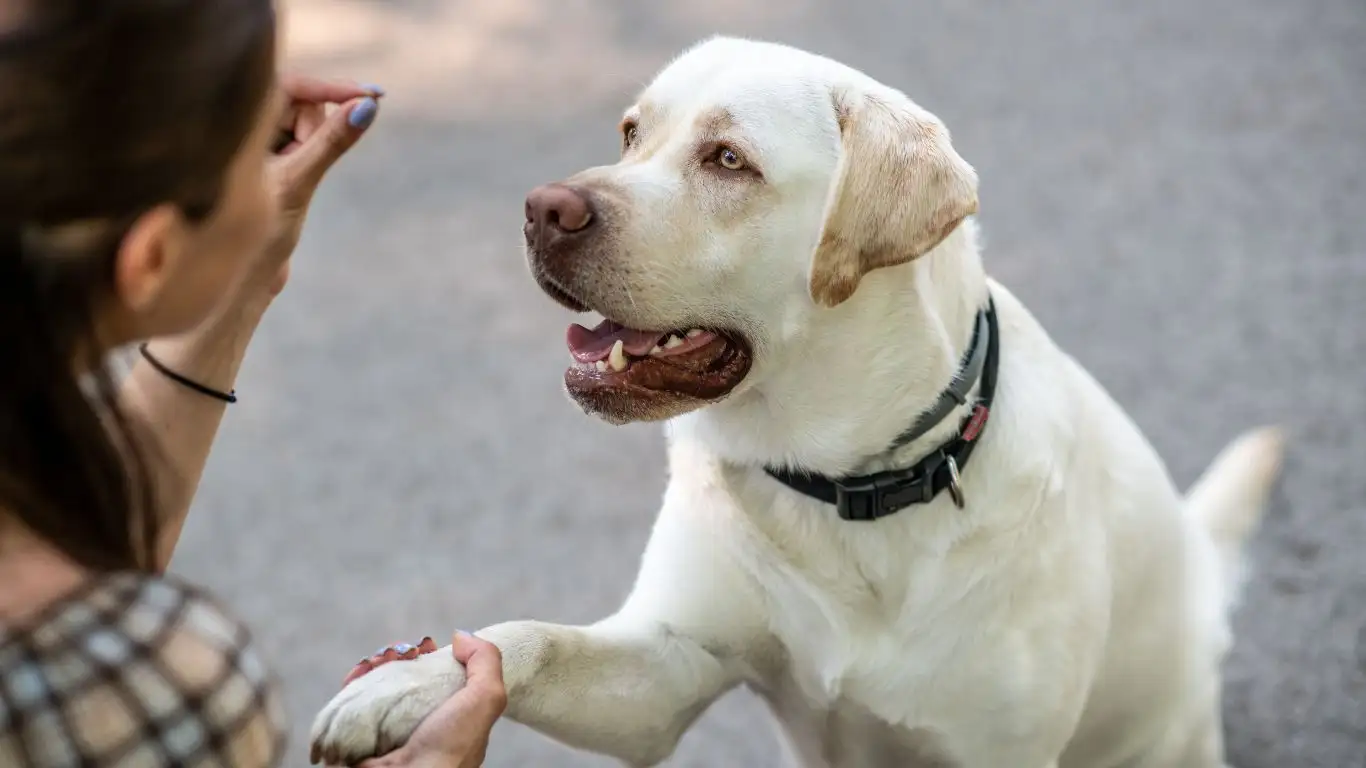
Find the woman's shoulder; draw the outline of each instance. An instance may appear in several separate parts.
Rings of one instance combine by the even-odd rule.
[[[47,766],[124,764],[163,765],[222,763],[238,766],[269,766],[279,762],[285,730],[276,681],[255,647],[247,628],[204,591],[172,577],[117,573],[94,579],[19,629],[0,635],[0,764]]]

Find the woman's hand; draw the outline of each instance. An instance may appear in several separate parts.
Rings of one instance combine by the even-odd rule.
[[[264,256],[254,288],[263,286],[270,297],[277,296],[288,280],[290,258],[297,244],[315,191],[327,172],[364,134],[378,113],[378,101],[384,92],[376,86],[290,75],[283,75],[279,86],[288,102],[279,126],[280,137],[274,148],[277,155],[270,161],[269,175],[279,212],[279,227]],[[338,105],[328,112],[329,105]]]
[[[357,768],[477,768],[483,764],[491,730],[506,708],[506,692],[503,684],[501,654],[496,646],[467,634],[456,633],[451,644],[455,657],[466,669],[466,684],[420,724],[402,747],[385,755],[362,762]],[[343,686],[385,663],[398,663],[438,650],[431,638],[426,638],[417,646],[392,646],[361,662],[344,680]]]
[[[257,255],[243,284],[198,328],[176,338],[155,340],[154,354],[167,367],[206,386],[225,392],[232,389],[246,348],[265,310],[287,281],[289,259],[297,243],[313,195],[327,171],[359,140],[377,113],[380,88],[294,76],[284,76],[279,87],[289,102],[281,118],[280,131],[289,140],[277,143],[275,156],[269,158],[268,181],[279,213],[277,229],[265,252]],[[163,516],[157,566],[164,569],[172,555],[224,412],[224,404],[178,385],[140,359],[125,382],[120,399],[126,415],[143,423],[160,440],[159,455],[165,458],[154,468]]]

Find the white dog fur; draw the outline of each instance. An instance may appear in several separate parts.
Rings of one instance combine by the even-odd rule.
[[[630,282],[595,296],[595,308],[635,327],[692,327],[712,319],[736,323],[755,348],[753,369],[731,396],[668,421],[670,481],[633,590],[618,613],[586,627],[516,620],[476,632],[502,649],[511,718],[572,746],[645,767],[664,761],[699,714],[731,688],[746,684],[771,706],[790,762],[806,768],[957,766],[964,768],[1216,768],[1223,765],[1220,666],[1231,641],[1228,617],[1236,597],[1244,540],[1255,530],[1279,467],[1283,441],[1275,429],[1252,431],[1229,447],[1183,499],[1148,440],[1098,383],[1056,345],[1017,299],[983,273],[976,228],[977,180],[939,120],[890,87],[829,59],[777,44],[714,37],[683,53],[656,76],[628,117],[638,121],[639,148],[614,165],[587,170],[569,182],[611,191],[620,227],[607,259],[630,260]],[[891,458],[873,459],[934,400],[956,371],[989,290],[1001,327],[999,382],[992,417],[962,481],[968,507],[960,512],[945,495],[874,523],[842,521],[831,507],[799,495],[763,474],[762,465],[794,465],[834,476],[911,464],[957,431],[961,410]],[[341,691],[314,721],[313,743],[349,762],[392,748],[464,680],[462,668],[444,651],[379,668]],[[719,128],[763,172],[762,182],[703,178],[694,157],[697,131]]]

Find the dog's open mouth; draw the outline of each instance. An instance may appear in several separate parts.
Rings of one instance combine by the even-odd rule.
[[[739,335],[698,328],[667,331],[646,331],[629,328],[610,320],[605,320],[592,329],[576,324],[569,326],[566,342],[575,362],[566,373],[566,385],[574,392],[586,394],[591,391],[614,390],[620,395],[664,393],[700,400],[715,400],[726,395],[743,380],[749,370],[752,356],[748,345]]]

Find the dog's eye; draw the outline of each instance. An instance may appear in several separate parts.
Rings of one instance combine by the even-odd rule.
[[[628,123],[622,127],[623,149],[628,149],[633,146],[637,138],[638,130],[636,125],[632,123]]]
[[[721,167],[731,171],[736,171],[743,170],[746,166],[742,157],[734,150],[728,147],[722,147],[717,150],[715,161]]]

